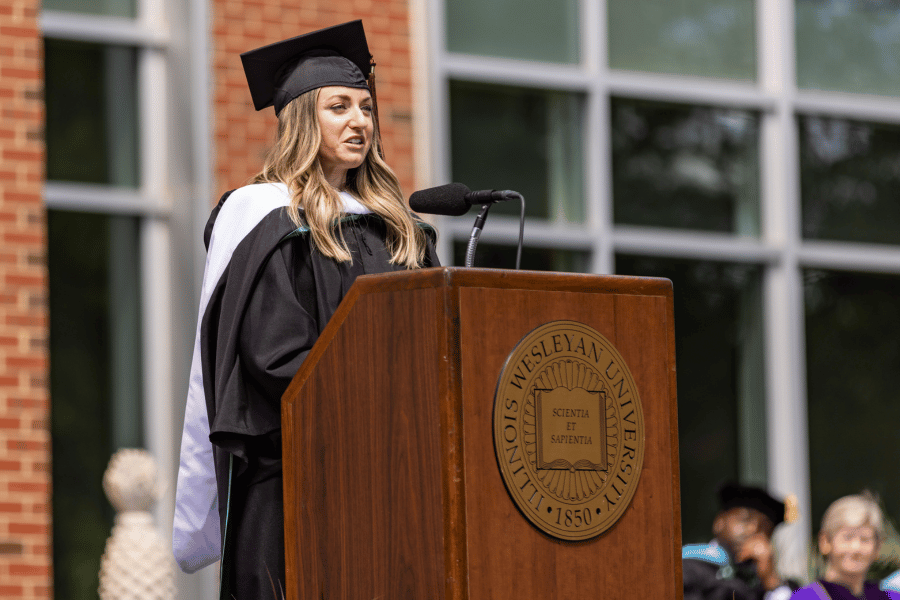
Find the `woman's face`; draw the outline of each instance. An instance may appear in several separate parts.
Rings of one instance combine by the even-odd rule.
[[[829,568],[839,574],[847,576],[865,576],[877,556],[879,545],[875,530],[870,526],[865,525],[857,527],[842,526],[830,540],[823,533],[820,537],[820,547],[826,559]]]
[[[328,86],[320,89],[317,101],[317,111],[322,138],[318,156],[326,177],[334,185],[337,180],[342,186],[347,170],[359,167],[363,162],[371,146],[374,129],[372,100],[368,90],[336,86]]]

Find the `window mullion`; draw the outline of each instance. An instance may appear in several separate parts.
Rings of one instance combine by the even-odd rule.
[[[146,447],[154,457],[166,478],[171,477],[170,466],[177,464],[177,442],[173,443],[174,418],[172,366],[172,314],[170,249],[171,243],[168,222],[158,219],[146,218],[141,220],[140,231],[140,255],[142,322],[142,350],[144,439]],[[154,509],[157,526],[163,529],[164,536],[170,533],[174,500],[174,486],[169,485]]]
[[[807,543],[811,531],[808,447],[806,408],[803,289],[798,260],[800,241],[800,207],[798,137],[795,109],[796,95],[794,36],[794,1],[758,0],[757,11],[758,80],[762,89],[778,99],[773,111],[763,114],[761,150],[763,241],[780,253],[779,262],[765,271],[763,291],[766,360],[768,487],[779,495],[795,494],[799,500],[800,518],[797,523],[781,528],[777,535],[782,552],[779,567],[785,576],[805,576]]]
[[[583,140],[584,148],[584,201],[586,205],[586,222],[592,234],[591,273],[609,274],[614,272],[615,266],[612,230],[612,206],[610,110],[608,83],[608,65],[606,39],[606,29],[607,13],[606,0],[583,0],[581,7],[583,13],[581,34],[582,38],[582,62],[590,77],[584,111],[585,124]]]
[[[144,385],[144,415],[146,427],[145,436],[147,448],[162,466],[176,464],[177,444],[173,443],[174,419],[172,399],[174,391],[172,356],[173,336],[171,257],[171,230],[169,221],[149,218],[141,222],[141,262],[143,315],[142,326]],[[140,194],[146,199],[154,198],[161,202],[167,210],[171,210],[168,162],[168,88],[169,76],[165,49],[144,46],[138,53],[138,105],[140,140]],[[165,23],[165,0],[137,0],[137,21],[149,30],[161,30]],[[174,486],[169,486],[163,499],[155,507],[156,522],[163,528],[171,525],[174,500]]]
[[[430,82],[431,86],[431,108],[433,119],[431,123],[434,142],[432,148],[432,172],[435,184],[448,184],[451,172],[450,156],[449,83],[450,76],[447,65],[447,53],[445,16],[446,12],[443,0],[424,0],[427,4],[428,19],[427,23],[430,48],[432,59],[432,71],[434,75]],[[436,251],[445,265],[452,265],[454,235],[439,235]],[[450,223],[450,218],[439,216],[436,220],[439,228]]]
[[[149,48],[143,48],[139,51],[138,64],[138,105],[140,140],[140,183],[142,195],[146,198],[154,198],[167,202],[168,198],[167,184],[168,176],[166,144],[166,134],[168,130],[167,107],[167,71],[164,52]]]

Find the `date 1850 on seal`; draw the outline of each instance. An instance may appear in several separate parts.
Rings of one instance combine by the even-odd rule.
[[[502,477],[512,499],[529,521],[547,534],[563,540],[586,540],[601,534],[612,526],[625,511],[637,487],[644,454],[644,420],[639,396],[632,375],[618,351],[601,333],[586,325],[572,321],[553,321],[540,326],[524,337],[512,351],[500,375],[494,402],[493,431],[495,450]]]

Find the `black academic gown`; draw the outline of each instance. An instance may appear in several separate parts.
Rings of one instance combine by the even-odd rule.
[[[223,532],[222,599],[248,600],[280,598],[284,583],[284,558],[280,412],[281,396],[357,276],[404,269],[389,262],[383,220],[372,215],[346,215],[340,226],[354,261],[341,264],[314,251],[309,233],[295,227],[284,210],[277,210],[262,220],[239,245],[212,296],[201,324],[201,348],[204,380],[214,382],[205,392],[215,459],[221,526]],[[439,266],[430,235],[424,266]],[[215,210],[206,231],[210,230],[217,214]]]

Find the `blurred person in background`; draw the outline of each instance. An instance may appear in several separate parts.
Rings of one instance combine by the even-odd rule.
[[[683,549],[683,568],[684,600],[788,600],[796,586],[782,579],[775,568],[775,557],[771,540],[775,528],[785,520],[785,503],[774,498],[763,489],[730,483],[721,487],[719,491],[720,510],[713,522],[714,539],[710,543],[686,545]]]
[[[866,577],[877,556],[885,536],[884,517],[875,497],[867,491],[860,494],[842,497],[831,504],[824,514],[818,540],[820,550],[825,560],[825,572],[822,578],[798,590],[791,598],[799,600],[900,600],[900,593],[891,590],[875,581],[867,581]],[[892,578],[887,578],[884,583],[889,583]]]

